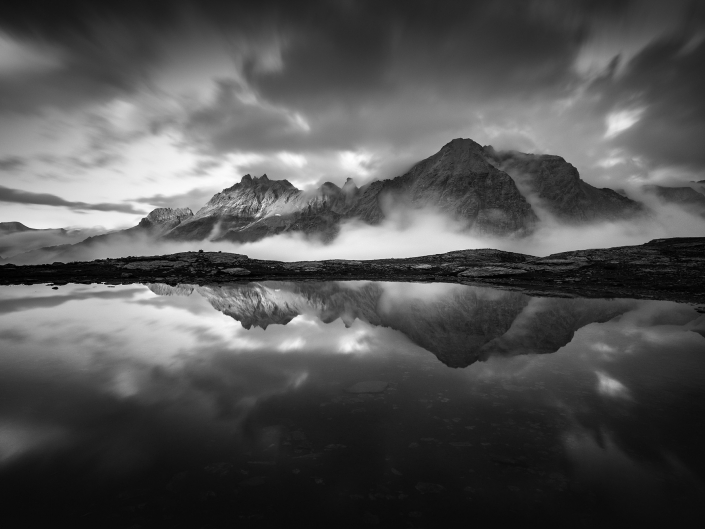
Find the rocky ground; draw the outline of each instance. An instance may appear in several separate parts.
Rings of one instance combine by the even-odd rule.
[[[660,299],[705,305],[705,238],[685,238],[657,239],[643,245],[567,252],[541,258],[496,250],[466,250],[413,258],[362,261],[342,260],[283,262],[251,259],[244,255],[218,252],[189,252],[158,256],[95,260],[95,261],[18,266],[9,264],[0,267],[0,285],[27,284],[106,283],[110,284],[161,283],[219,284],[245,281],[282,280],[354,280],[444,282],[482,285],[521,291],[527,294],[572,297]]]

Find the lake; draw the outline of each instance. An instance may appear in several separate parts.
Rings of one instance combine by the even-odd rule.
[[[705,515],[705,316],[688,305],[659,301],[531,297],[522,293],[461,285],[363,282],[265,282],[225,286],[111,285],[17,286],[0,288],[0,490],[3,500],[2,527],[54,526],[60,522],[75,527],[444,527],[525,524],[545,526],[616,527],[661,523],[683,526]]]

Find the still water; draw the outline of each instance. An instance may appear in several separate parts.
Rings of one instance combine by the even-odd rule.
[[[687,305],[656,301],[541,298],[505,291],[456,285],[359,282],[263,282],[224,287],[129,285],[14,286],[0,288],[0,487],[2,527],[54,526],[135,528],[140,527],[491,527],[509,523],[544,526],[617,527],[663,523],[695,526],[705,511],[705,317]]]

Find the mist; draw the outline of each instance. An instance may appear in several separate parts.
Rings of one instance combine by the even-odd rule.
[[[60,229],[37,230],[0,234],[0,256],[6,258],[13,256],[17,254],[30,251],[49,246],[70,244],[74,244],[84,240],[88,237],[106,232],[103,228]]]
[[[535,232],[527,237],[499,237],[473,232],[464,224],[431,209],[412,210],[399,208],[389,211],[386,220],[381,225],[373,226],[357,221],[352,221],[342,224],[338,236],[331,242],[325,242],[316,237],[297,233],[280,234],[250,243],[237,243],[211,240],[178,242],[155,240],[145,234],[129,235],[121,233],[110,234],[107,239],[90,240],[75,245],[41,249],[11,256],[3,262],[18,264],[39,264],[137,256],[159,255],[197,250],[226,252],[244,254],[251,258],[289,262],[334,259],[366,260],[371,259],[416,257],[466,249],[490,248],[536,256],[545,256],[566,251],[642,244],[657,238],[701,236],[705,233],[705,220],[676,206],[662,204],[656,200],[643,197],[648,206],[648,213],[636,219],[576,226],[561,224],[544,211],[538,210],[541,221]]]

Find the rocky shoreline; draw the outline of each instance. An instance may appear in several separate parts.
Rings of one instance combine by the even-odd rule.
[[[705,305],[705,237],[658,239],[642,245],[566,252],[542,258],[490,249],[456,251],[442,254],[402,259],[385,259],[364,261],[340,260],[285,262],[251,259],[244,255],[218,252],[186,252],[168,255],[97,260],[93,261],[20,266],[9,264],[0,266],[0,285],[31,284],[104,283],[108,284],[163,283],[173,285],[187,283],[200,285],[272,280],[304,281],[317,280],[360,280],[458,283],[489,286],[520,291],[532,295],[597,298],[629,298],[666,300]]]

